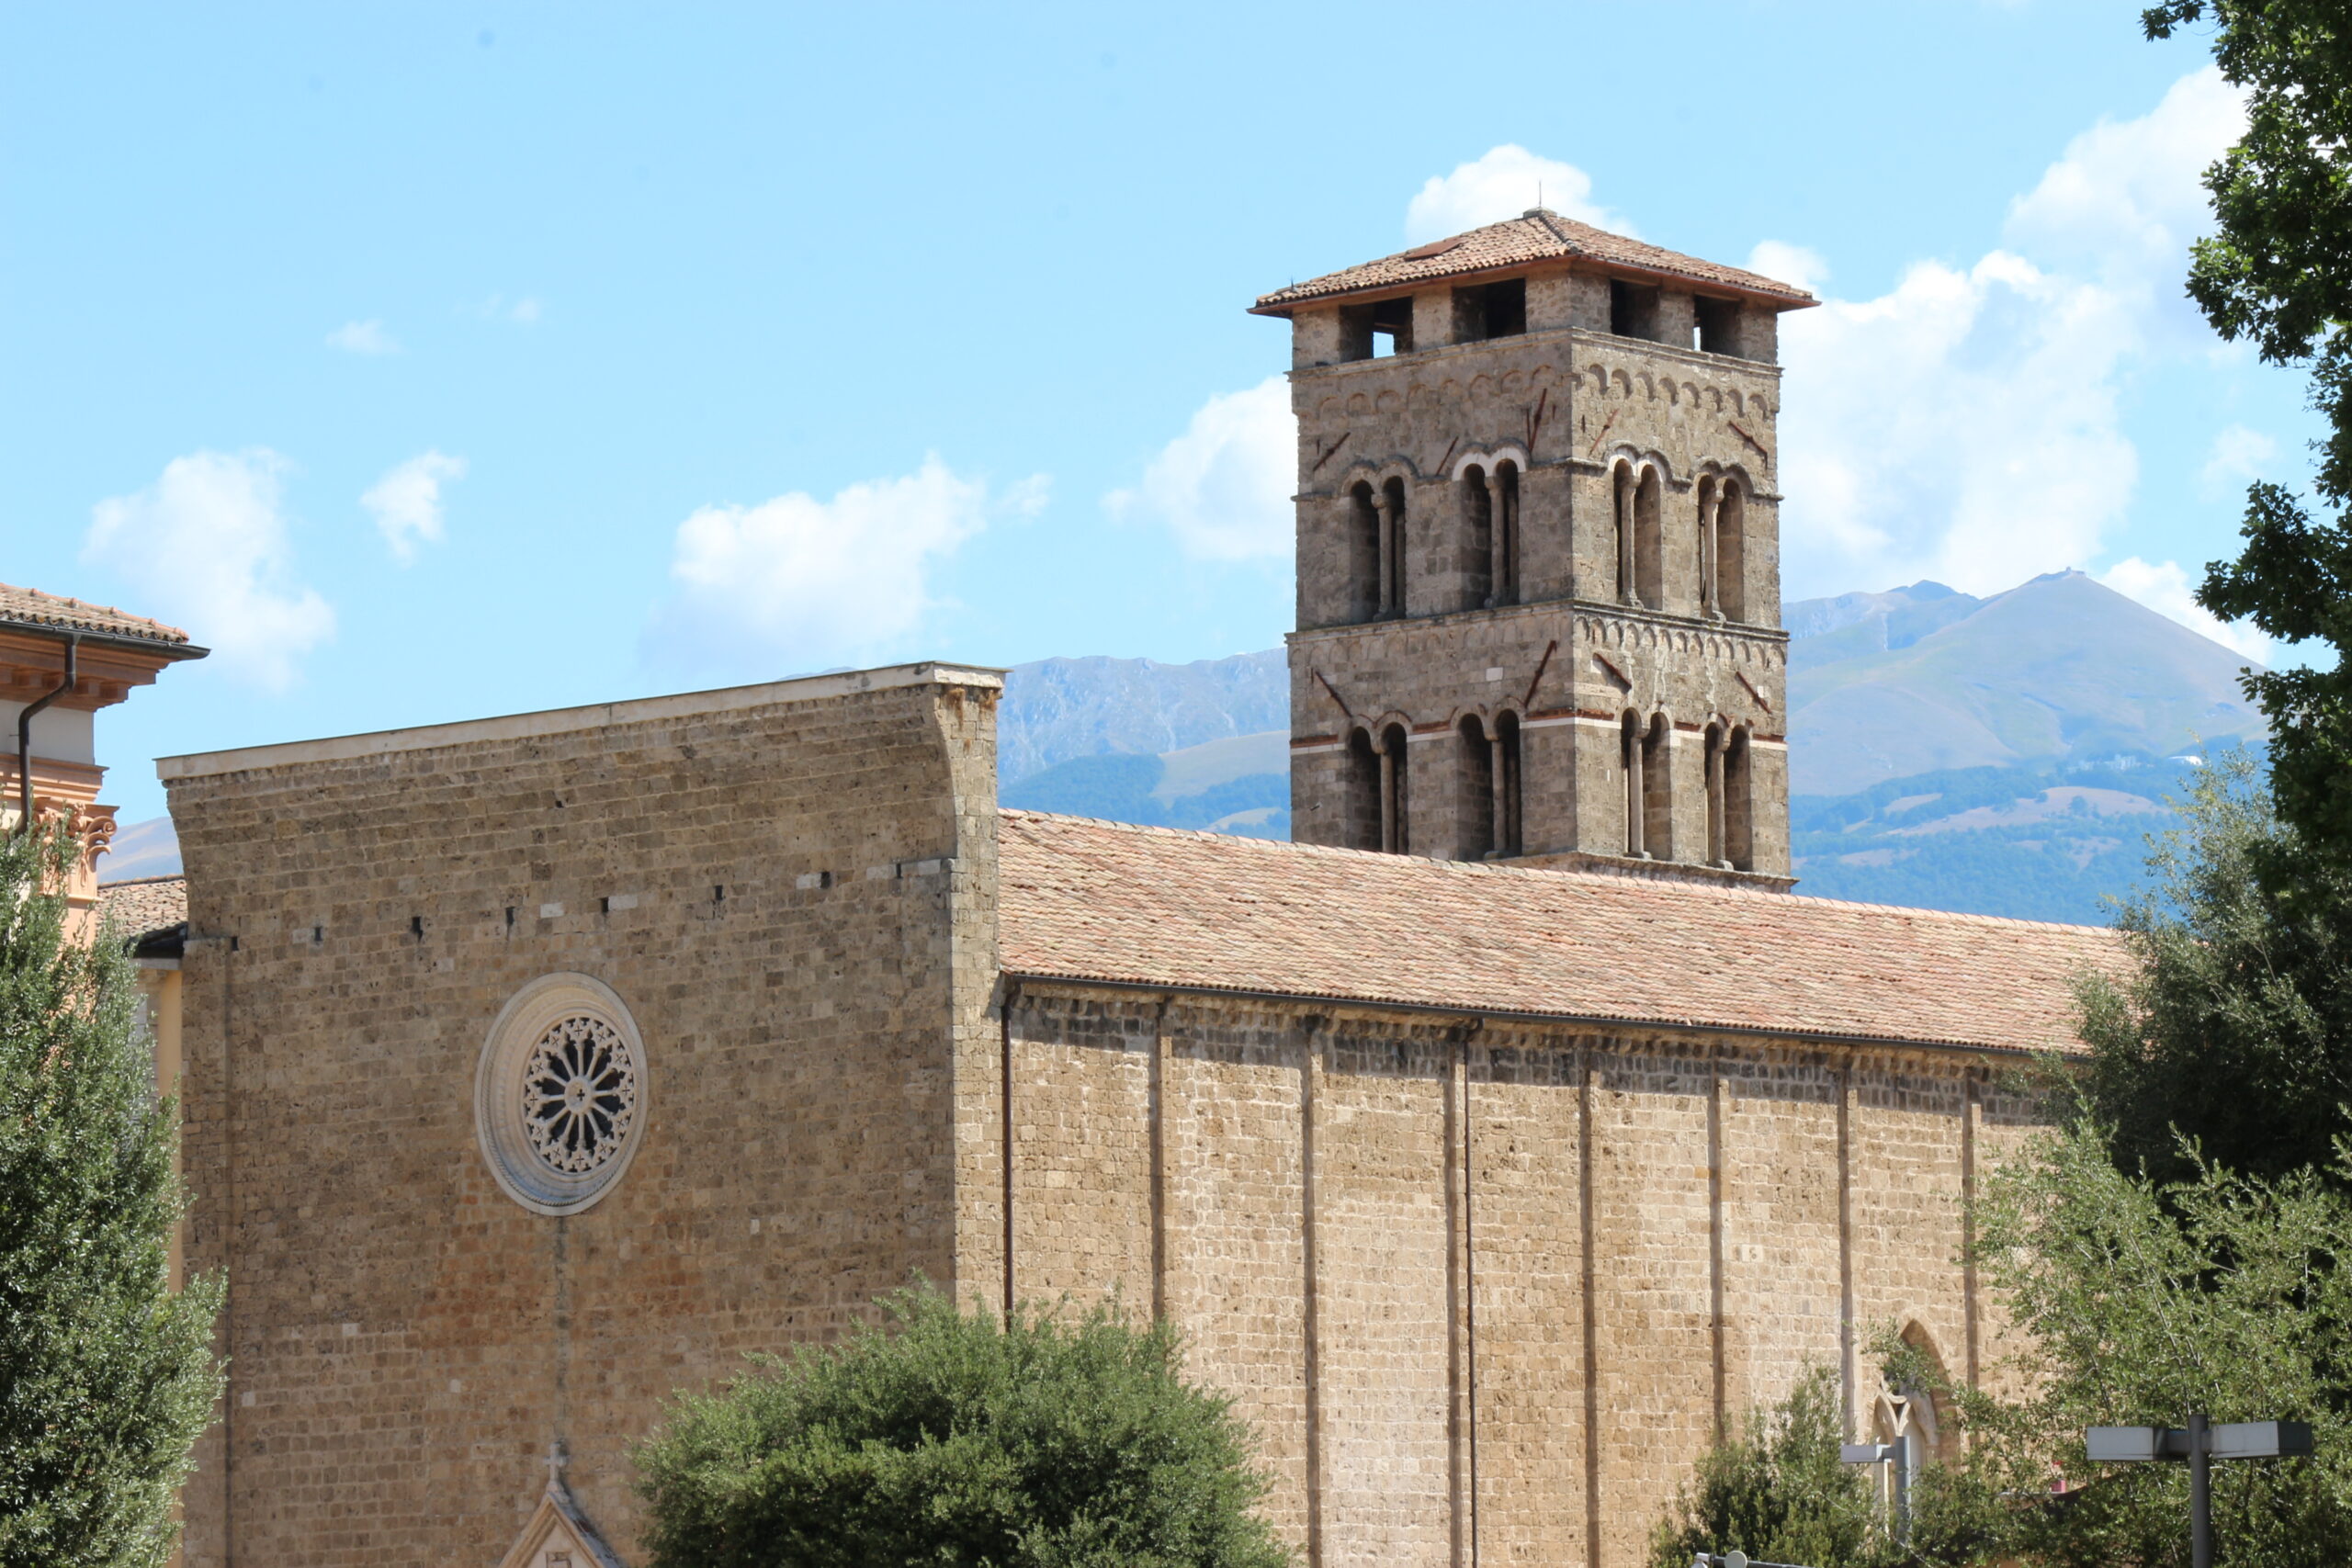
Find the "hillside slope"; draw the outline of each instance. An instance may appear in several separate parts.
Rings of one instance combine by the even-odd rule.
[[[2262,722],[2236,684],[2245,658],[2075,571],[2041,577],[1982,602],[1933,583],[1789,605],[1791,645],[1789,734],[1793,794],[1842,795],[1890,780],[1976,766],[2046,768],[2119,756],[2163,757],[2259,737]]]
[[[1288,728],[1288,675],[1284,650],[1276,649],[1218,660],[1170,665],[1143,659],[1057,658],[1013,667],[1009,672],[999,724],[1000,777],[1019,781],[1072,759],[1108,755],[1155,755],[1227,738]]]

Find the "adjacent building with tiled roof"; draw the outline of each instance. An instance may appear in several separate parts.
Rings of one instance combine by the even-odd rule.
[[[0,583],[0,629],[12,625],[74,631],[96,637],[123,639],[178,650],[175,657],[199,657],[205,650],[192,647],[187,632],[154,620],[75,599]]]
[[[0,583],[0,831],[25,819],[71,819],[81,832],[87,852],[75,869],[68,893],[85,917],[97,906],[96,868],[114,830],[114,808],[99,801],[105,773],[96,752],[96,711],[126,700],[132,689],[152,683],[166,665],[207,655],[182,629],[105,605]]]
[[[99,916],[119,937],[128,942],[169,934],[187,921],[187,897],[186,877],[175,874],[125,880],[102,884],[99,890]]]

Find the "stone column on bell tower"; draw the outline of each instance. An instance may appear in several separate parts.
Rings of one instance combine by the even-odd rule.
[[[1785,635],[1779,626],[1776,316],[1815,301],[1790,285],[1645,244],[1540,210],[1264,296],[1252,309],[1294,323],[1293,400],[1298,421],[1297,629],[1291,635],[1294,835],[1303,842],[1788,886]]]

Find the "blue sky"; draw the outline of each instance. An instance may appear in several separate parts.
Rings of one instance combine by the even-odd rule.
[[[2142,42],[2131,4],[1552,4],[1536,6],[437,6],[17,7],[0,57],[0,473],[13,581],[173,619],[220,651],[104,716],[99,744],[126,820],[161,811],[148,757],[933,656],[997,663],[1088,652],[1182,660],[1272,646],[1290,621],[1280,324],[1243,314],[1256,293],[1532,203],[1619,222],[1674,249],[1800,274],[1831,302],[1787,323],[1785,558],[1792,598],[1936,576],[1979,592],[2077,565],[2179,616],[2198,565],[2229,548],[2245,477],[2302,478],[2311,423],[2299,381],[2215,343],[2177,295],[2182,247],[2202,220],[2195,171],[2233,133],[2235,107],[2195,41]]]

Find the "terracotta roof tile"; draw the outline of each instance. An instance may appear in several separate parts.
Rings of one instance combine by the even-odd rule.
[[[1524,216],[1296,284],[1258,299],[1254,311],[1282,315],[1301,303],[1351,293],[1388,288],[1543,261],[1577,261],[1683,278],[1777,301],[1784,308],[1801,308],[1817,303],[1808,291],[1769,277],[1682,254],[1538,209]]]
[[[2108,930],[1837,902],[1786,894],[1609,875],[1442,862],[1017,811],[1001,813],[1001,965],[1013,974],[1683,1026],[2031,1051],[2074,1048],[2072,985],[2078,973],[2121,964],[2120,942]]]
[[[188,633],[176,627],[114,609],[16,586],[0,584],[0,623],[16,622],[96,633],[175,646],[189,645]]]
[[[171,875],[126,880],[102,886],[99,894],[101,918],[113,921],[119,935],[127,940],[181,924],[187,919],[187,899],[185,875]]]

